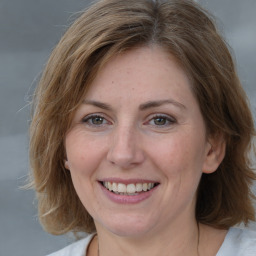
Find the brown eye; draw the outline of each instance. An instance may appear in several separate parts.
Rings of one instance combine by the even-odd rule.
[[[158,114],[153,116],[152,116],[148,122],[145,124],[147,124],[153,127],[163,128],[167,128],[171,126],[176,123],[176,119],[171,116],[162,114]]]
[[[164,117],[157,117],[155,118],[154,119],[154,124],[157,125],[161,125],[159,126],[163,125],[166,125],[167,121],[168,120]]]
[[[94,127],[103,126],[110,123],[102,116],[98,115],[90,115],[86,117],[81,121],[84,123],[90,126],[96,126]]]
[[[95,125],[99,125],[103,124],[104,120],[105,119],[99,116],[95,116],[97,117],[91,117],[91,123]]]

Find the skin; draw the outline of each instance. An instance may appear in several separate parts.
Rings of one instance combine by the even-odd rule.
[[[97,255],[98,243],[101,256],[114,255],[135,255],[139,251],[141,255],[198,255],[198,246],[199,236],[195,216],[196,191],[203,172],[211,173],[215,171],[223,158],[225,146],[219,139],[207,138],[205,124],[197,102],[191,90],[192,86],[185,72],[180,68],[175,59],[160,48],[155,46],[138,48],[117,56],[109,61],[94,80],[83,102],[74,115],[72,126],[66,136],[65,142],[67,158],[64,165],[70,170],[74,186],[84,206],[94,219],[98,236],[97,241],[93,240],[89,255]],[[106,179],[138,180],[145,179],[160,183],[150,196],[146,199],[134,204],[122,204],[111,201],[103,192],[102,185],[98,182]],[[215,255],[224,238],[225,233],[217,232],[214,238],[213,247],[206,255]],[[210,237],[216,230],[200,228],[206,237]]]

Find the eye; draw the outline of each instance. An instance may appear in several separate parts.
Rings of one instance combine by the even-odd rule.
[[[146,123],[152,126],[166,127],[171,125],[177,122],[176,121],[173,117],[172,117],[165,115],[156,115],[154,116]]]
[[[111,124],[107,119],[100,115],[93,114],[88,116],[87,116],[83,118],[82,122],[88,124],[86,125],[98,127],[103,126],[109,124]]]
[[[168,120],[164,117],[157,117],[153,119],[154,124],[157,125],[166,125],[167,121]]]

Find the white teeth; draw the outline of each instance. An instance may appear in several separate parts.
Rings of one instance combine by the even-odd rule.
[[[136,192],[136,188],[134,184],[128,184],[127,187],[127,193],[135,193]]]
[[[147,183],[143,183],[143,191],[147,191],[148,189],[148,184]]]
[[[117,188],[119,193],[126,193],[127,192],[126,185],[121,183],[118,183],[118,184]]]
[[[137,183],[136,186],[136,190],[137,192],[141,192],[143,190],[142,185],[141,183]]]
[[[112,183],[112,189],[114,192],[118,192],[118,190],[117,183]],[[107,188],[109,189],[108,186]]]
[[[112,182],[114,183],[108,182],[103,182],[104,187],[111,191],[115,192],[116,194],[127,195],[135,195],[140,192],[144,191],[145,192],[150,190],[154,187],[154,183],[139,183],[133,184],[133,183],[126,185],[122,183],[118,183]]]
[[[112,184],[109,182],[107,182],[107,186],[106,187],[110,190],[112,190]]]

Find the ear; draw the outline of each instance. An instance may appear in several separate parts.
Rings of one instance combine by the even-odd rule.
[[[225,140],[224,140],[223,136],[217,135],[216,136],[209,138],[207,144],[208,144],[206,148],[206,154],[205,161],[203,167],[203,173],[211,173],[215,172],[221,163],[225,156],[226,144]]]
[[[64,165],[67,170],[70,170],[68,162],[69,161],[65,159],[64,161]]]

